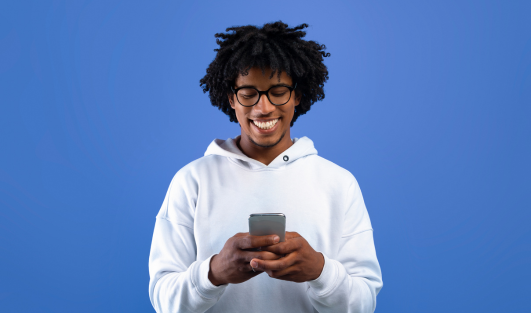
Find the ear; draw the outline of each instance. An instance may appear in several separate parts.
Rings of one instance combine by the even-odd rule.
[[[234,100],[234,94],[232,93],[228,93],[228,96],[227,94],[229,102],[232,109],[235,109]]]
[[[297,91],[295,91],[295,106],[298,106],[299,105],[302,98],[302,93],[300,93]]]

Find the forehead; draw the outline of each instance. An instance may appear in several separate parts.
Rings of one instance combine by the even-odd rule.
[[[259,67],[254,67],[248,70],[248,75],[243,75],[239,74],[235,81],[235,85],[238,87],[240,86],[247,85],[254,86],[258,88],[267,88],[273,85],[279,84],[283,84],[292,85],[292,78],[283,70],[281,74],[279,79],[278,74],[278,69],[275,73],[272,78],[270,78],[272,71],[269,67],[264,69],[264,74]]]

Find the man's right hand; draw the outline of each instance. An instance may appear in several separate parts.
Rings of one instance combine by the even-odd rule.
[[[247,233],[239,233],[228,239],[220,253],[211,257],[210,270],[208,276],[209,280],[216,286],[229,283],[237,284],[248,280],[263,272],[258,270],[254,272],[249,262],[254,258],[265,260],[275,260],[280,258],[280,256],[268,251],[247,251],[245,250],[274,245],[280,241],[278,235],[256,236],[252,236]]]

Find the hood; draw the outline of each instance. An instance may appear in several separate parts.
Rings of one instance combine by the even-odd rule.
[[[235,137],[237,138],[230,138],[226,140],[216,139],[209,145],[204,155],[218,155],[227,157],[247,168],[252,169],[266,169],[280,168],[290,164],[300,158],[315,154],[317,156],[317,151],[314,147],[313,141],[306,137],[291,139],[294,143],[293,145],[278,156],[268,165],[266,165],[258,161],[248,157],[239,149],[236,143],[240,136]]]

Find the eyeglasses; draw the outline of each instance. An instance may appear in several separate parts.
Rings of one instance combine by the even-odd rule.
[[[260,91],[254,87],[243,87],[235,89],[231,88],[231,89],[236,95],[238,101],[242,106],[246,107],[250,107],[256,105],[259,101],[260,97],[265,94],[272,105],[278,106],[286,104],[290,100],[291,96],[291,92],[296,88],[297,84],[292,87],[283,85],[279,85],[273,86],[266,91]]]

